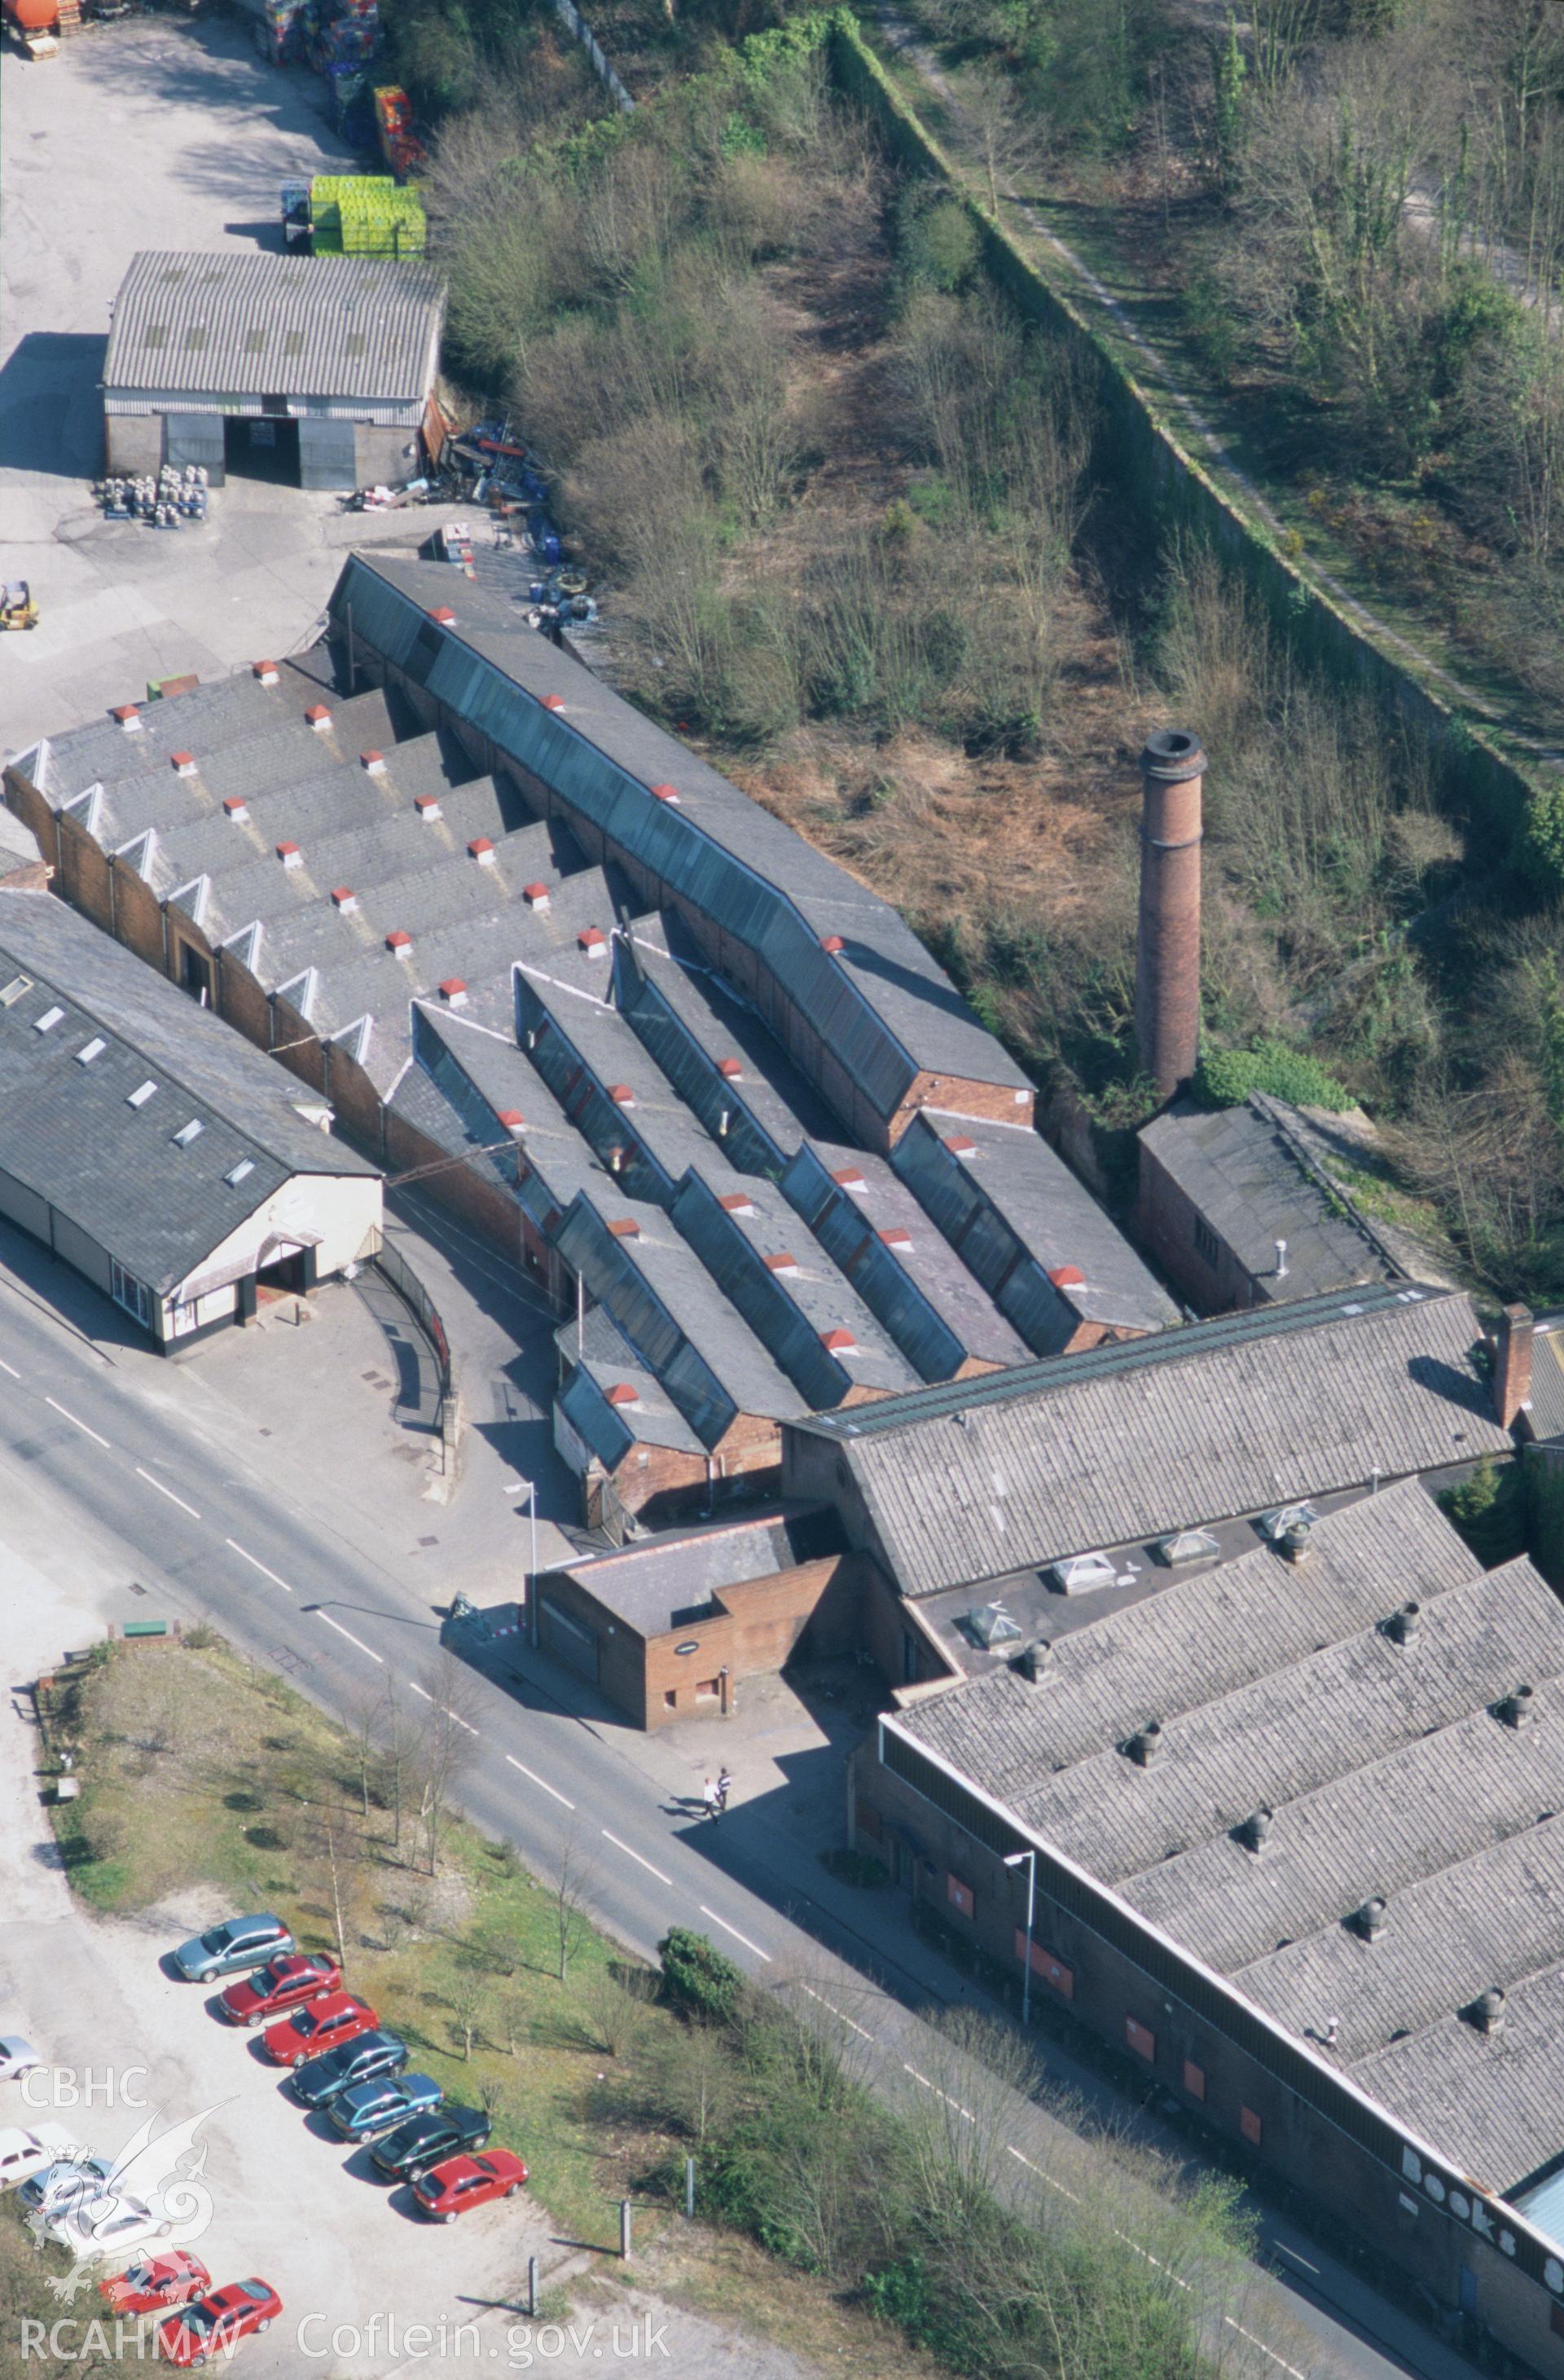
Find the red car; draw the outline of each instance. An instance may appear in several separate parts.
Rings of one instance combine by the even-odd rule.
[[[228,2354],[243,2338],[267,2329],[283,2310],[279,2294],[261,2279],[253,2278],[227,2285],[173,2313],[156,2326],[157,2350],[177,2365],[187,2366],[203,2362],[214,2353]]]
[[[358,2034],[377,2029],[379,2021],[373,2010],[345,1993],[336,1991],[297,2010],[293,2016],[268,2028],[261,2037],[265,2055],[277,2064],[291,2067],[354,2039]]]
[[[139,2315],[180,2307],[210,2289],[211,2275],[198,2257],[186,2249],[175,2249],[139,2258],[116,2277],[100,2282],[100,2290],[114,2313],[121,2315]]]
[[[420,2210],[433,2219],[449,2222],[470,2208],[502,2197],[512,2197],[527,2180],[529,2171],[521,2157],[505,2149],[493,2149],[476,2155],[453,2156],[432,2167],[416,2178],[411,2186]]]
[[[338,1967],[325,1956],[295,1954],[273,1959],[265,1967],[229,1985],[220,1997],[221,2011],[228,2022],[250,2028],[340,1988],[341,1975]]]

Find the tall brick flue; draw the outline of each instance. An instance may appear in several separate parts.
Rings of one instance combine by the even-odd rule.
[[[1135,1016],[1140,1065],[1162,1099],[1170,1098],[1194,1074],[1197,1056],[1200,1007],[1200,941],[1202,782],[1207,760],[1197,738],[1184,731],[1163,729],[1150,735],[1142,755],[1143,805]]]

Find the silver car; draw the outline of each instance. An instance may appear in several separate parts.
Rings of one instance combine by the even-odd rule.
[[[113,2174],[112,2161],[99,2156],[84,2155],[52,2164],[23,2181],[19,2193],[24,2204],[49,2216],[59,2212],[69,2204],[102,2196]]]
[[[275,1956],[291,1954],[297,1947],[290,1932],[279,1918],[271,1914],[253,1914],[228,1921],[183,1944],[174,1954],[176,1966],[186,1979],[204,1983],[260,1967]]]

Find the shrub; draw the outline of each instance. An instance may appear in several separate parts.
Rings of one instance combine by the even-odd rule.
[[[1316,1060],[1275,1039],[1262,1039],[1248,1050],[1210,1050],[1202,1056],[1195,1078],[1194,1090],[1203,1106],[1218,1109],[1238,1105],[1257,1090],[1296,1105],[1340,1112],[1354,1104],[1350,1091]]]
[[[675,1926],[661,1941],[659,1951],[665,1990],[671,2001],[685,2013],[720,2023],[731,2022],[738,2011],[745,1989],[745,1977],[736,1965],[715,1949],[707,1937]]]
[[[1564,888],[1564,787],[1550,784],[1534,789],[1528,807],[1522,842],[1522,863],[1524,873],[1543,890],[1554,893]]]
[[[1438,1497],[1440,1507],[1485,1566],[1490,1568],[1519,1556],[1525,1548],[1524,1482],[1519,1462],[1508,1462],[1500,1471],[1490,1457],[1484,1456],[1468,1477]]]

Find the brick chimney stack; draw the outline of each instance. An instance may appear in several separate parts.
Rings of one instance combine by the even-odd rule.
[[[1155,730],[1142,753],[1143,808],[1135,1014],[1140,1066],[1166,1100],[1192,1077],[1196,1063],[1200,1007],[1200,935],[1202,784],[1206,760],[1198,738],[1182,730]]]
[[[1529,1402],[1531,1390],[1534,1317],[1527,1305],[1517,1304],[1506,1307],[1497,1325],[1494,1343],[1493,1383],[1496,1413],[1502,1427],[1511,1428],[1524,1405]]]

